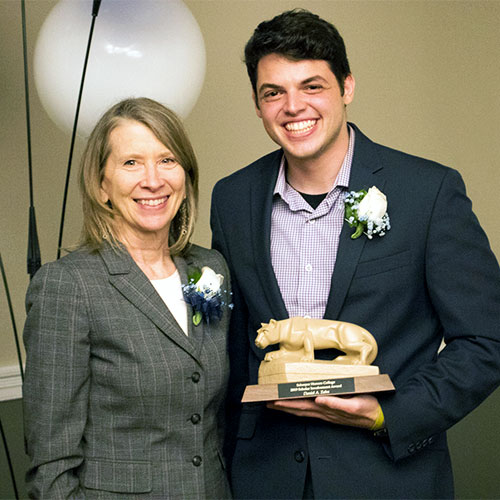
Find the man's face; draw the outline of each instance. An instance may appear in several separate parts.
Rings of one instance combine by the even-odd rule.
[[[316,160],[335,153],[336,148],[341,149],[347,147],[348,137],[345,106],[352,101],[354,93],[354,79],[350,74],[345,80],[343,96],[334,74],[325,60],[291,60],[278,54],[271,54],[264,57],[259,61],[257,71],[257,93],[254,97],[257,115],[262,119],[265,128],[271,139],[283,148],[289,162]]]

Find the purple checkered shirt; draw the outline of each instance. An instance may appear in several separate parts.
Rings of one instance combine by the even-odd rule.
[[[348,150],[334,185],[320,205],[314,210],[295,189],[286,182],[285,171],[285,157],[283,156],[274,192],[271,225],[271,258],[274,271],[289,317],[302,316],[320,319],[324,316],[339,244],[339,239],[344,220],[344,198],[343,194],[348,186],[353,155],[355,135],[354,130],[349,126],[349,141]]]

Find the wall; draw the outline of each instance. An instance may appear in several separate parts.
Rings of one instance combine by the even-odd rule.
[[[349,117],[373,140],[456,167],[464,177],[476,213],[489,236],[496,255],[500,257],[500,231],[497,206],[500,172],[496,165],[500,154],[500,142],[497,137],[500,126],[499,60],[500,32],[500,1],[438,1],[316,0],[304,1],[272,0],[186,0],[187,4],[200,24],[207,48],[207,75],[200,98],[186,122],[201,168],[200,218],[195,237],[197,243],[209,245],[210,235],[208,224],[211,189],[217,180],[274,148],[255,115],[250,97],[251,92],[242,60],[243,46],[257,24],[288,8],[299,7],[308,8],[336,24],[345,39],[352,70],[357,82],[355,102],[349,107]],[[16,321],[20,331],[24,320],[24,294],[27,286],[26,261],[28,207],[26,131],[24,98],[20,2],[0,0],[0,148],[2,161],[0,168],[0,249],[10,285]],[[32,143],[36,206],[43,263],[55,258],[63,189],[69,149],[70,137],[55,127],[41,106],[31,79]],[[496,470],[500,439],[493,422],[500,409],[499,391],[449,433],[455,466],[458,496],[464,498],[491,498],[500,493]],[[2,288],[0,297],[0,388],[3,374],[7,384],[14,380],[9,370],[17,361],[6,299]],[[51,0],[26,0],[29,61],[31,61],[37,34],[45,18],[55,2]],[[72,176],[66,220],[64,245],[70,245],[78,237],[80,226],[80,203]],[[19,425],[19,407],[9,406],[9,413]],[[73,173],[83,144],[78,139],[75,151]],[[0,404],[2,420],[6,412],[5,404]],[[4,469],[1,463],[1,480],[4,484]]]

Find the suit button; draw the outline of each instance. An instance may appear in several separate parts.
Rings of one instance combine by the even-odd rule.
[[[299,450],[294,453],[294,457],[296,461],[300,463],[304,461],[305,457],[305,453],[303,451]]]
[[[202,461],[202,458],[199,456],[194,456],[192,459],[192,461],[193,465],[197,467],[201,465]]]
[[[201,418],[202,417],[198,414],[193,414],[190,419],[193,424],[198,424],[200,422]]]
[[[194,372],[191,377],[191,379],[194,383],[198,383],[201,377],[199,372]]]

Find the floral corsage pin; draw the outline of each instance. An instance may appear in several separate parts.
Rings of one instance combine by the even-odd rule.
[[[205,266],[201,270],[195,269],[188,274],[188,284],[182,286],[185,301],[192,306],[194,312],[192,320],[195,326],[199,325],[203,319],[207,324],[211,321],[221,320],[222,314],[222,309],[225,304],[222,299],[221,287],[224,280],[223,275],[217,274],[209,267]]]
[[[381,237],[391,228],[389,216],[387,212],[387,198],[379,189],[374,186],[368,189],[370,190],[352,191],[346,194],[345,201],[345,219],[349,226],[357,228],[351,236],[352,239],[356,239],[364,233],[371,240],[375,234]]]

